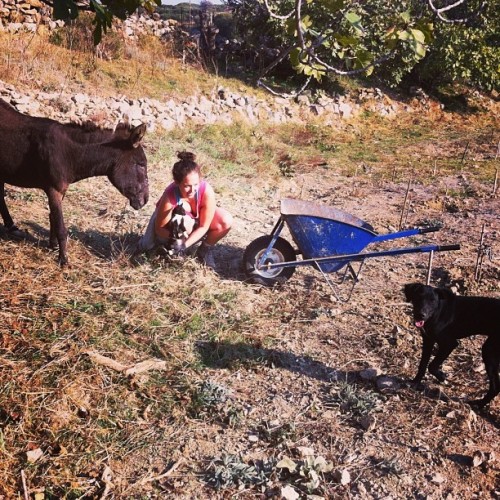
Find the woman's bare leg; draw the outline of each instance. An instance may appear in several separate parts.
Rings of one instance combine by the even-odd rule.
[[[232,225],[233,219],[232,215],[226,210],[222,208],[217,207],[211,224],[207,233],[207,235],[204,241],[205,245],[213,245],[225,236],[230,230]]]

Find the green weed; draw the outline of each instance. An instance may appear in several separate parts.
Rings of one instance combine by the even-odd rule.
[[[244,462],[241,457],[234,455],[227,454],[215,459],[210,464],[206,479],[208,484],[218,490],[243,486],[252,486],[264,484],[268,481],[273,469],[274,461],[265,462],[255,465],[251,465]]]
[[[380,394],[359,387],[354,384],[350,384],[346,382],[341,385],[333,397],[334,402],[338,405],[341,411],[354,417],[360,417],[368,415],[378,408],[379,405],[383,398]]]

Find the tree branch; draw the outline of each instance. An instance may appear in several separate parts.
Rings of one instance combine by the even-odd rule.
[[[268,0],[264,0],[265,5],[268,12],[270,16],[276,19],[285,20],[286,20],[292,16],[295,13],[295,9],[294,9],[284,16],[278,15],[273,13],[268,2]]]
[[[437,16],[442,22],[450,24],[459,24],[464,23],[468,21],[472,18],[480,14],[487,4],[486,0],[483,1],[476,11],[472,12],[468,17],[451,19],[448,17],[446,17],[442,14],[463,5],[467,5],[467,0],[458,0],[455,2],[447,5],[443,7],[439,8],[435,6],[433,0],[426,0],[429,7]]]

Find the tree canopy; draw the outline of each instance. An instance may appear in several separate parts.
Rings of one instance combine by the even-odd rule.
[[[376,69],[378,75],[389,83],[398,84],[402,78],[416,67],[422,68],[428,78],[436,78],[440,70],[446,70],[450,77],[465,78],[487,88],[497,88],[500,59],[498,36],[500,25],[498,14],[499,0],[339,0],[225,0],[232,9],[235,23],[240,26],[244,43],[273,46],[278,53],[276,58],[262,70],[259,81],[268,90],[263,78],[282,61],[287,60],[296,72],[305,76],[306,83],[312,79],[319,81],[327,74],[346,75],[362,74],[369,77]],[[103,33],[110,28],[114,17],[124,20],[141,7],[152,13],[162,0],[82,0],[44,0],[54,7],[54,17],[58,19],[75,19],[81,9],[94,12],[94,43],[99,43]],[[203,0],[202,5],[211,3]]]
[[[498,70],[498,46],[493,35],[498,28],[497,1],[489,3],[482,0],[243,0],[228,0],[240,24],[245,27],[245,37],[250,40],[251,36],[272,38],[281,50],[280,55],[262,71],[261,77],[265,76],[280,62],[288,58],[296,72],[304,75],[309,79],[321,80],[326,74],[347,75],[362,74],[368,76],[376,70],[388,82],[399,83],[405,75],[431,54],[435,67],[447,60],[450,72],[456,75],[460,73],[479,76],[484,60],[489,59],[488,68],[490,75],[496,64]],[[473,49],[476,63],[473,68],[467,53]],[[468,70],[462,67],[466,64],[470,66]],[[262,77],[260,84],[266,86]]]

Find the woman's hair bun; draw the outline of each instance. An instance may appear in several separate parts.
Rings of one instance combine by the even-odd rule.
[[[190,161],[194,162],[196,157],[194,153],[186,151],[181,151],[183,152],[177,152],[177,157],[182,161]]]

